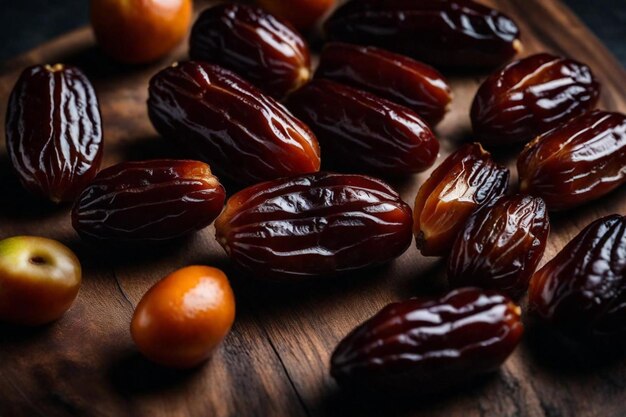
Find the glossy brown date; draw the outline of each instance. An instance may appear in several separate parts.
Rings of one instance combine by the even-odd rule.
[[[572,118],[580,115],[594,108],[599,98],[600,86],[589,67],[573,60],[542,53],[509,64],[501,70],[490,76],[480,87],[474,99],[471,110],[471,117],[474,133],[483,144],[507,146],[513,143],[526,142],[533,139],[538,135],[562,124]]]
[[[491,159],[491,155],[478,144],[474,143],[464,146],[451,155],[436,168],[419,190],[415,201],[414,212],[414,230],[418,249],[426,256],[446,256],[468,218],[476,208],[505,193],[508,189],[509,175],[508,169],[498,165]]]
[[[124,242],[158,242],[179,237],[208,226],[221,212],[225,198],[225,191],[206,163],[196,161],[174,160],[152,160],[139,162],[124,162],[101,171],[90,185],[84,190],[75,204],[72,213],[72,225],[82,238],[93,241]]]
[[[276,180],[256,185],[240,191],[229,199],[225,209],[216,222],[217,239],[233,261],[256,277],[275,280],[298,279],[315,276],[327,276],[384,263],[402,254],[411,243],[411,209],[394,190],[380,180],[364,176],[322,173]]]
[[[164,136],[178,141],[211,165],[217,172],[239,183],[251,183],[298,174],[317,172],[320,166],[320,152],[317,139],[305,124],[295,118],[280,104],[228,70],[212,64],[191,61],[173,65],[154,76],[150,83],[148,104],[149,116],[156,129]]]
[[[517,163],[520,180],[520,192],[538,196],[544,199],[549,209],[554,211],[570,209],[600,198],[626,182],[626,115],[601,111],[594,111],[573,119],[564,125],[540,136],[527,145],[519,157]]]
[[[61,64],[35,66],[25,69],[14,87],[9,100],[6,121],[6,141],[8,153],[15,171],[24,187],[34,194],[57,203],[65,201],[72,201],[97,173],[102,159],[102,122],[97,97],[92,85],[85,75],[78,68]]]
[[[470,216],[462,232],[458,235],[449,257],[447,271],[449,283],[454,287],[473,286],[501,291],[516,299],[526,292],[530,280],[544,254],[550,228],[546,205],[540,198],[517,195],[509,197],[503,196],[481,207]]]
[[[457,67],[493,67],[506,62],[521,50],[521,46],[519,30],[515,22],[507,16],[495,10],[470,0],[353,0],[348,2],[334,13],[325,24],[325,32],[328,40],[364,45],[376,46],[407,55],[436,66]]]
[[[326,80],[316,79],[290,96],[287,105],[294,114],[310,126],[317,136],[324,150],[325,160],[339,169],[350,169],[354,171],[379,174],[385,176],[401,176],[423,171],[432,166],[438,156],[439,144],[429,127],[411,110],[357,89]]]
[[[315,73],[316,78],[323,78],[364,90],[411,109],[433,127],[441,121],[448,110],[452,99],[452,90],[442,75],[433,68],[403,55],[393,53],[377,48],[338,43],[328,43],[321,54],[319,66]]]
[[[612,215],[593,222],[563,248],[559,254],[536,273],[531,280],[529,292],[529,307],[532,313],[544,323],[549,325],[567,335],[577,337],[596,336],[600,337],[615,336],[624,336],[626,332],[626,218],[619,215]]]
[[[341,385],[352,386],[378,391],[408,394],[426,394],[441,391],[461,383],[468,382],[477,376],[497,369],[517,347],[523,333],[523,325],[520,320],[521,309],[503,294],[471,288],[455,290],[441,298],[422,297],[389,305],[350,333],[337,347],[331,358],[331,374]]]
[[[290,24],[270,14],[263,9],[255,6],[236,4],[222,4],[204,11],[199,17],[193,27],[190,40],[190,57],[194,60],[211,62],[232,70],[267,93],[277,98],[282,98],[289,92],[296,89],[308,81],[311,75],[311,62],[309,49],[304,39]]]

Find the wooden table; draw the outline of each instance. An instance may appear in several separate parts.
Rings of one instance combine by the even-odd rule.
[[[182,242],[136,253],[116,253],[83,245],[69,224],[68,207],[50,208],[26,195],[13,178],[3,142],[0,146],[0,238],[21,234],[43,235],[63,241],[78,253],[84,268],[84,283],[76,303],[60,321],[39,329],[20,329],[0,324],[0,417],[109,416],[121,417],[196,416],[447,416],[587,416],[616,417],[626,415],[626,361],[583,354],[575,350],[555,351],[552,342],[531,332],[500,372],[467,390],[428,400],[386,400],[340,391],[328,374],[329,357],[337,342],[352,328],[392,301],[445,290],[442,260],[422,258],[414,247],[391,265],[340,279],[284,286],[253,281],[238,275],[214,240],[212,227]],[[237,296],[237,321],[231,333],[209,363],[191,372],[167,371],[144,360],[133,347],[128,328],[134,306],[149,287],[172,270],[191,264],[207,264],[221,267],[229,274]],[[100,54],[87,27],[53,41],[8,62],[0,64],[0,114],[5,115],[8,95],[20,71],[27,65],[45,62],[68,62],[82,67],[94,83],[101,102],[105,133],[105,166],[121,160],[181,156],[181,151],[157,136],[146,115],[147,81],[151,75],[176,57],[151,66],[134,68],[115,65]],[[527,54],[548,50],[589,63],[604,86],[600,108],[626,112],[626,72],[577,18],[557,0],[487,0],[517,19],[522,29]],[[551,258],[579,230],[597,217],[616,212],[626,214],[626,189],[621,189],[596,203],[576,211],[552,217],[553,230],[544,261]],[[449,75],[456,95],[452,111],[437,131],[442,143],[442,158],[471,137],[468,115],[469,104],[483,75]],[[429,172],[394,184],[410,203]],[[517,150],[494,155],[513,169]],[[186,56],[184,44],[177,53],[177,58]]]

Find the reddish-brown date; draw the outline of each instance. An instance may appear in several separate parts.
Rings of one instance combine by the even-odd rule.
[[[573,60],[543,53],[511,63],[489,77],[480,87],[474,99],[471,110],[471,119],[475,135],[483,144],[507,146],[513,143],[527,142],[540,134],[558,126],[594,108],[597,103],[600,92],[600,85],[593,75],[589,67]]]
[[[517,347],[523,333],[523,325],[520,319],[521,309],[505,296],[495,292],[469,288],[455,290],[441,298],[422,297],[389,305],[350,333],[337,347],[331,358],[331,374],[341,385],[352,386],[378,391],[409,394],[426,394],[441,391],[471,380],[477,376],[497,369]]]
[[[61,64],[32,66],[23,71],[10,96],[6,119],[6,139],[7,149],[13,166],[23,186],[34,194],[48,199],[56,203],[73,200],[97,173],[102,159],[102,122],[96,94],[89,80],[78,68]]]
[[[324,78],[370,92],[411,109],[432,126],[438,124],[447,112],[452,99],[452,90],[443,76],[434,68],[405,56],[386,51],[378,48],[338,43],[328,43],[321,53],[320,62],[315,74],[316,78]]]
[[[436,168],[419,190],[415,201],[414,212],[414,230],[418,249],[426,256],[446,256],[468,218],[476,208],[507,192],[510,175],[508,169],[498,165],[491,159],[491,155],[476,142],[464,146],[451,155]]]
[[[626,182],[626,115],[599,111],[594,111],[573,119],[564,125],[540,136],[527,145],[519,157],[517,162],[521,192],[542,197],[549,209],[554,211],[570,209],[602,197]]]
[[[310,126],[317,136],[324,150],[325,162],[329,162],[336,168],[377,174],[385,176],[401,176],[423,171],[432,166],[438,156],[439,144],[430,128],[411,110],[360,90],[327,80],[317,79],[302,88],[290,96],[287,106],[298,117]]]
[[[364,176],[322,173],[277,180],[256,185],[243,190],[230,198],[223,213],[216,221],[216,237],[232,260],[258,278],[280,280],[332,275],[384,263],[402,254],[411,243],[411,209],[394,190],[380,180]]]
[[[529,307],[531,312],[543,322],[567,335],[576,337],[597,336],[601,337],[614,336],[623,336],[626,332],[626,218],[619,215],[612,215],[593,222],[563,248],[559,254],[536,273],[531,280],[529,292]]]
[[[192,61],[173,65],[154,76],[150,82],[148,106],[150,118],[155,127],[162,135],[178,141],[211,165],[219,173],[239,183],[251,183],[298,174],[317,172],[320,166],[320,151],[316,137],[306,125],[294,117],[279,103],[233,73],[216,65]]]
[[[455,242],[449,257],[447,273],[450,284],[454,287],[473,286],[501,291],[516,299],[526,292],[530,280],[543,256],[550,229],[548,214],[545,203],[540,198],[520,195],[509,197],[503,196],[477,209],[468,220]]]
[[[91,184],[84,190],[75,204],[72,213],[72,224],[81,237],[91,241],[132,242],[136,241],[157,242],[179,237],[208,226],[219,214],[223,208],[225,197],[224,189],[207,164],[197,161],[175,160],[152,160],[137,162],[125,162],[102,170]]]
[[[337,10],[325,24],[325,33],[329,40],[365,45],[371,45],[398,52],[437,66],[460,67],[493,67],[506,62],[521,50],[520,34],[516,23],[507,16],[495,10],[470,0],[351,0]]]
[[[274,97],[281,98],[291,91],[296,89],[308,81],[311,75],[311,62],[309,49],[304,39],[290,24],[270,14],[261,8],[249,5],[225,3],[204,11],[193,26],[190,41],[190,57],[195,60],[211,62],[232,70]]]

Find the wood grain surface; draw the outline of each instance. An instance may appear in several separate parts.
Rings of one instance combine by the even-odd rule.
[[[441,259],[423,259],[414,247],[388,266],[342,278],[295,285],[265,284],[238,272],[230,264],[215,240],[212,226],[186,240],[155,249],[138,248],[121,254],[83,245],[69,224],[68,207],[52,208],[26,195],[13,177],[3,142],[0,146],[0,238],[30,233],[60,240],[76,251],[84,266],[84,283],[76,303],[61,320],[43,328],[22,329],[0,324],[0,417],[108,416],[123,417],[198,416],[373,416],[419,416],[616,417],[626,415],[626,362],[622,358],[561,347],[531,331],[501,371],[461,391],[430,399],[387,400],[340,390],[328,374],[329,357],[338,340],[389,302],[418,295],[440,292],[446,289]],[[206,264],[223,268],[231,279],[237,298],[237,318],[235,327],[212,359],[200,368],[185,372],[167,371],[148,362],[137,353],[130,338],[129,323],[135,305],[149,287],[172,270],[191,264]],[[37,63],[67,62],[80,66],[92,80],[99,95],[104,122],[106,166],[122,160],[185,156],[175,146],[158,137],[148,119],[145,104],[149,77],[171,61],[186,56],[186,44],[165,61],[150,66],[131,68],[114,64],[100,53],[87,27],[53,41],[8,62],[0,64],[0,114],[5,115],[9,93],[23,67]],[[522,29],[526,55],[545,50],[573,57],[589,64],[603,85],[601,108],[626,112],[626,73],[612,56],[569,10],[556,0],[485,0],[517,19]],[[484,74],[448,74],[456,96],[452,110],[437,131],[442,144],[442,159],[471,136],[467,109]],[[552,216],[553,230],[544,259],[549,260],[570,239],[593,219],[615,212],[626,214],[626,189],[622,188],[600,201],[573,212]],[[410,204],[428,172],[394,184]],[[494,155],[513,169],[518,148]],[[199,9],[211,2],[197,2]]]

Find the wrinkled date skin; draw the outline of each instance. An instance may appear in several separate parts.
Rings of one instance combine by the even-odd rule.
[[[471,111],[471,117],[474,133],[482,143],[497,146],[506,146],[513,143],[528,142],[538,135],[558,126],[572,118],[580,115],[594,108],[598,101],[600,93],[600,85],[593,75],[589,67],[576,61],[543,53],[511,63],[488,78],[480,87],[474,99]]]
[[[326,173],[319,173],[310,175],[283,179],[259,184],[243,190],[230,198],[223,213],[216,221],[217,239],[233,261],[259,278],[275,280],[291,280],[317,276],[327,276],[387,262],[405,252],[411,241],[411,209],[396,192],[380,180],[364,176]]]
[[[378,174],[384,176],[401,176],[423,171],[432,166],[438,156],[439,144],[433,133],[425,122],[413,111],[363,91],[326,80],[318,79],[310,83],[296,92],[290,97],[287,105],[294,114],[310,126],[317,136],[324,150],[325,159],[338,168]]]
[[[448,263],[448,280],[453,287],[473,286],[501,291],[517,299],[527,290],[529,282],[543,256],[550,229],[547,208],[542,199],[534,197],[517,195],[509,197],[503,196],[479,208],[468,220],[463,230],[457,238],[450,255]]]
[[[81,237],[91,241],[120,242],[158,242],[176,238],[208,226],[219,214],[223,208],[225,197],[224,189],[207,164],[197,161],[173,160],[151,160],[140,162],[124,162],[101,171],[90,185],[84,190],[74,206],[72,213],[72,224]]]
[[[446,256],[468,218],[475,209],[501,195],[507,191],[510,175],[508,169],[498,165],[491,159],[491,155],[478,144],[467,144],[451,155],[439,166],[435,169],[429,178],[421,187],[415,200],[414,217],[414,229],[418,248],[424,256]]]
[[[295,118],[280,104],[231,72],[215,65],[198,62],[184,62],[165,69],[152,78],[150,84],[148,105],[149,115],[156,129],[164,136],[177,140],[210,164],[219,173],[238,183],[248,184],[287,176],[317,172],[320,166],[320,151],[316,137],[305,124]]]
[[[405,56],[389,52],[381,49],[340,43],[330,43],[325,46],[320,58],[320,64],[316,72],[316,78],[324,78],[370,92],[391,101],[412,109],[423,119],[432,126],[436,125],[442,120],[448,109],[452,99],[452,90],[443,76],[436,69]]]
[[[102,122],[97,97],[89,79],[77,68],[60,64],[32,66],[23,71],[10,96],[6,120],[6,139],[7,149],[13,166],[23,186],[35,195],[48,199],[56,203],[73,201],[81,191],[96,175],[102,161]]]
[[[330,40],[379,47],[410,56],[436,66],[473,68],[497,66],[509,60],[523,48],[519,39],[519,29],[513,20],[500,12],[470,0],[352,0],[336,11],[325,24],[326,37]]]
[[[566,124],[542,135],[527,145],[519,157],[517,163],[520,180],[520,188],[521,192],[542,197],[550,210],[556,211],[570,209],[600,198],[626,182],[626,115],[599,111],[593,111],[570,121]]]
[[[389,305],[350,333],[337,347],[331,358],[331,374],[341,385],[361,387],[370,390],[378,390],[396,393],[425,394],[441,391],[471,380],[478,375],[496,370],[516,348],[523,333],[523,325],[520,320],[521,309],[503,294],[471,288],[457,289],[442,298],[418,298]]]
[[[194,60],[211,62],[232,70],[275,98],[282,98],[289,92],[296,89],[308,81],[311,75],[311,63],[310,52],[306,43],[299,33],[288,23],[271,15],[259,7],[237,4],[223,4],[208,9],[201,14],[193,27],[190,40],[190,57]]]
[[[600,338],[614,336],[624,336],[626,332],[626,218],[619,215],[612,215],[593,222],[571,241],[559,254],[536,273],[531,280],[529,292],[529,307],[531,312],[543,322],[569,336],[578,337],[594,336]]]

